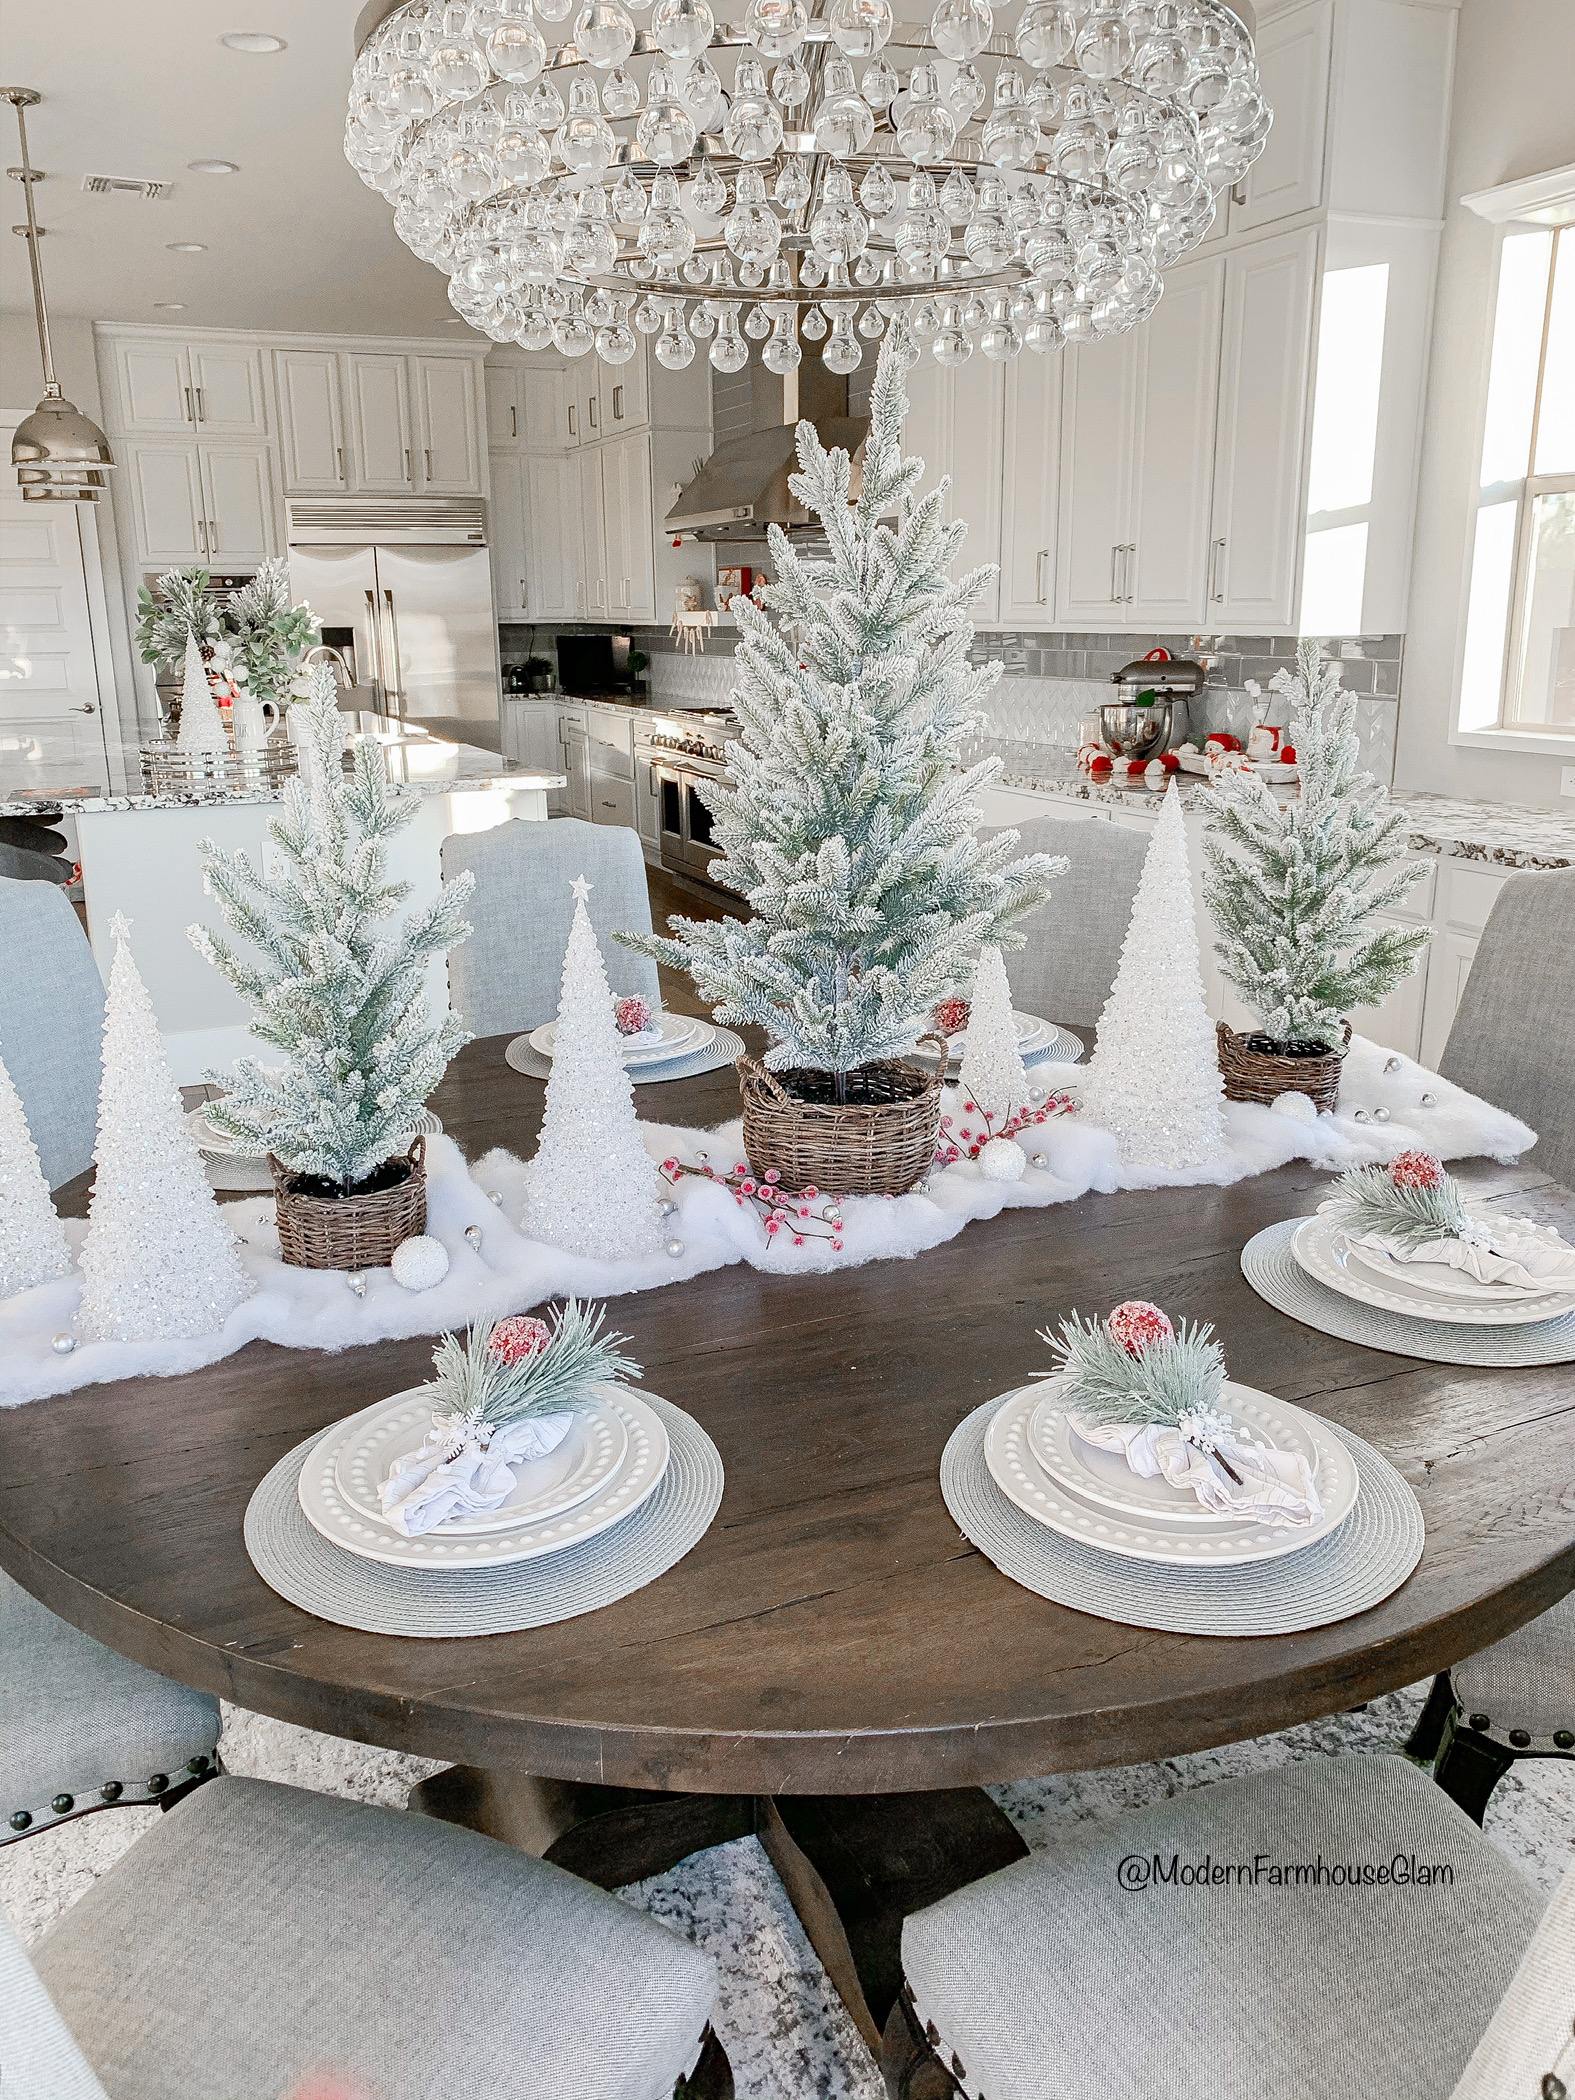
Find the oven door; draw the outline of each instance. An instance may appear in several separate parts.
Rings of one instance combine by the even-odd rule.
[[[686,797],[684,777],[670,765],[653,761],[651,768],[657,803],[657,820],[660,858],[663,866],[681,873],[687,868],[684,815]]]
[[[709,880],[712,861],[721,857],[721,849],[714,841],[711,816],[703,798],[713,783],[707,776],[687,773],[683,777],[685,853],[686,865],[691,872]]]

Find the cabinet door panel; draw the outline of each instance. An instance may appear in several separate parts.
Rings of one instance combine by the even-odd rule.
[[[578,610],[582,535],[579,513],[578,463],[559,456],[530,456],[525,463],[525,521],[526,574],[529,587],[528,608],[533,618],[570,617]]]
[[[560,451],[566,445],[565,374],[556,369],[533,367],[521,371],[522,406],[521,415],[521,433],[527,445],[536,451]]]
[[[348,362],[356,486],[362,490],[405,492],[414,486],[408,389],[405,358],[394,355],[351,353]]]
[[[604,456],[600,448],[585,448],[576,457],[582,563],[578,593],[580,609],[594,617],[609,611],[607,510],[603,468]]]
[[[1124,619],[1127,561],[1122,551],[1132,539],[1130,494],[1139,330],[1067,351],[1064,357],[1056,618],[1058,623],[1104,629]]]
[[[274,509],[269,453],[262,447],[205,446],[201,448],[213,560],[228,566],[252,565],[268,558],[275,550]]]
[[[1196,625],[1204,615],[1224,273],[1224,261],[1213,259],[1172,269],[1158,307],[1142,328],[1131,531],[1126,536],[1136,544],[1126,588],[1132,595],[1124,617],[1148,626]]]
[[[488,363],[484,369],[486,401],[487,437],[490,449],[519,442],[526,437],[521,398],[523,374],[519,366]]]
[[[532,611],[526,554],[525,491],[525,460],[514,451],[491,451],[490,541],[496,609],[500,618]]]
[[[619,554],[614,585],[616,610],[645,621],[655,621],[655,554],[650,441],[645,435],[633,435],[608,450],[617,454],[618,539]],[[609,541],[613,534],[609,519]]]
[[[131,443],[126,449],[125,464],[133,514],[139,562],[159,566],[204,563],[209,559],[203,520],[205,510],[196,444]]]
[[[952,567],[957,576],[999,559],[1001,543],[1001,469],[1004,417],[1004,376],[1001,365],[985,362],[982,370],[971,364],[964,372],[945,368],[925,356],[906,377],[910,409],[904,432],[905,451],[926,461],[920,489],[932,489],[944,473],[952,478],[945,509],[946,518],[966,520],[970,530]],[[974,617],[987,620],[998,617],[999,587],[997,582],[975,608]]]
[[[604,435],[613,436],[648,427],[650,420],[649,384],[646,346],[642,342],[631,359],[621,367],[598,366],[600,401],[599,413],[601,430]]]
[[[470,493],[479,487],[479,461],[476,441],[473,367],[467,359],[418,358],[414,360],[419,414],[420,486],[438,493]]]
[[[1001,617],[1046,627],[1052,619],[1057,533],[1056,513],[1061,414],[1061,359],[1028,353],[1015,359],[1007,370],[1003,475]]]
[[[190,351],[190,369],[198,427],[202,434],[264,436],[267,428],[259,351],[238,346],[193,345]]]
[[[1207,618],[1211,629],[1250,633],[1294,631],[1297,580],[1304,527],[1304,475],[1318,233],[1310,229],[1233,251],[1226,259],[1224,318]]]
[[[184,346],[174,343],[121,343],[116,346],[116,367],[123,424],[128,431],[190,432],[194,427],[194,404],[189,392],[189,376]]]
[[[1333,0],[1313,0],[1261,24],[1254,42],[1263,90],[1275,116],[1263,153],[1247,174],[1245,204],[1232,206],[1231,227],[1239,233],[1318,207],[1323,201],[1325,144],[1333,28]]]
[[[339,389],[339,360],[335,352],[286,351],[276,354],[276,371],[281,411],[283,462],[287,490],[337,492],[347,485],[347,468]]]

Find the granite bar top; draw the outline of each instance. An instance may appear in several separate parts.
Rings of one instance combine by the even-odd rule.
[[[1414,853],[1468,859],[1510,868],[1551,869],[1575,866],[1575,816],[1512,804],[1451,798],[1397,789],[1390,799],[1404,811],[1409,825],[1408,847]],[[1156,809],[1161,791],[1105,779],[1095,782],[1078,769],[1072,749],[988,739],[976,747],[980,756],[999,756],[1004,764],[1000,785],[1133,810]],[[1198,807],[1204,782],[1200,776],[1175,775],[1184,809]]]

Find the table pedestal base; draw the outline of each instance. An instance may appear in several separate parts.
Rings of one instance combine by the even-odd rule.
[[[563,1781],[510,1772],[456,1766],[419,1784],[410,1794],[411,1809],[484,1832],[609,1890],[667,1871],[690,1853],[743,1836],[758,1835],[829,1977],[877,2062],[883,2029],[901,1988],[900,1936],[903,1917],[1025,1855],[1027,1848],[1004,1813],[980,1789],[851,1796],[685,1794]]]

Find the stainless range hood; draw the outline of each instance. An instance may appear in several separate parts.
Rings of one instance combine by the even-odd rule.
[[[824,446],[841,446],[854,456],[854,492],[860,483],[861,449],[869,428],[868,417],[849,415],[847,381],[828,372],[817,357],[779,382],[757,366],[738,376],[739,397],[734,402],[733,426],[747,417],[754,427],[722,439],[670,509],[665,520],[668,530],[707,543],[764,541],[767,526],[775,523],[794,537],[819,536],[820,524],[790,493],[789,478],[796,470],[796,428],[801,417],[811,420]],[[752,389],[747,403],[741,398],[744,387]]]

